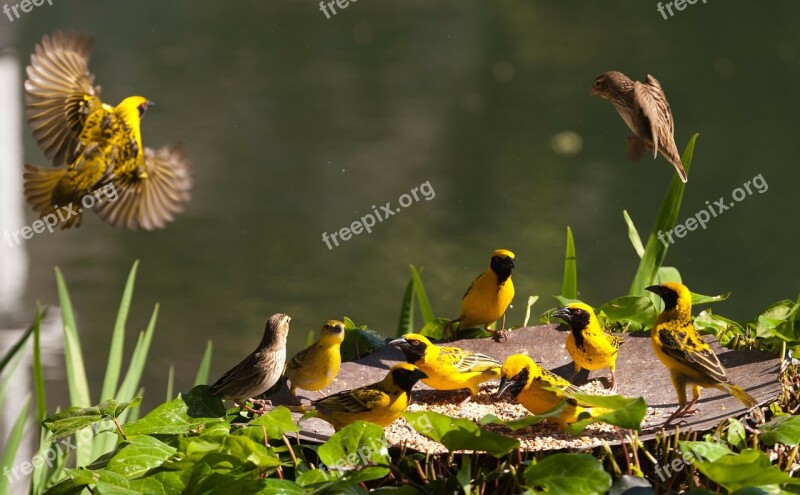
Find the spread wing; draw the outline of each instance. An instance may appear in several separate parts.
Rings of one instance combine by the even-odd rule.
[[[481,372],[501,367],[501,363],[492,357],[479,353],[473,353],[457,347],[441,347],[440,358],[448,364],[453,365],[458,372]]]
[[[190,161],[182,146],[165,146],[156,151],[149,148],[144,148],[144,169],[134,174],[120,177],[107,186],[113,186],[117,198],[104,198],[96,209],[100,217],[113,226],[134,229],[142,228],[146,230],[152,230],[165,227],[168,222],[173,220],[175,215],[183,210],[183,204],[190,199],[189,191],[193,185],[190,173]]]
[[[683,331],[672,331],[665,329],[661,329],[658,334],[663,352],[682,364],[721,383],[728,383],[727,373],[714,352],[698,336],[688,335]]]
[[[634,89],[634,95],[649,123],[652,137],[654,158],[656,158],[659,150],[665,148],[668,142],[674,134],[674,123],[672,113],[663,90],[658,81],[652,76],[648,74],[645,83],[636,83]]]
[[[328,412],[364,413],[370,412],[378,408],[389,406],[390,399],[388,395],[382,391],[375,388],[360,388],[358,389],[343,391],[316,401],[313,405],[318,409]]]
[[[65,34],[57,30],[52,37],[44,36],[31,58],[31,63],[27,68],[28,78],[25,82],[26,110],[34,136],[47,157],[52,160],[53,165],[58,166],[71,163],[85,119],[93,105],[99,105],[99,87],[93,87],[94,76],[88,71],[88,61],[92,47],[92,37],[70,31]]]

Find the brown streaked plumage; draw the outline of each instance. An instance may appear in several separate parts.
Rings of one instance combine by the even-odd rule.
[[[267,322],[262,339],[258,347],[242,361],[226,373],[211,386],[212,394],[240,403],[264,393],[277,383],[282,375],[286,360],[286,341],[291,318],[287,315],[279,313],[271,316]]]
[[[674,140],[674,122],[672,112],[661,85],[653,76],[648,74],[644,83],[632,80],[623,73],[616,71],[607,71],[596,78],[590,93],[609,100],[634,134],[628,138],[629,148],[629,158],[633,161],[637,161],[645,149],[652,149],[654,160],[659,152],[672,164],[684,183],[688,180],[682,161]]]

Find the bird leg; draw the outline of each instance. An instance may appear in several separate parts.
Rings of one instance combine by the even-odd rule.
[[[446,323],[443,331],[443,335],[446,341],[452,341],[456,335],[454,329],[454,324],[461,321],[458,319],[454,319],[456,320],[451,320]]]
[[[500,330],[495,330],[489,329],[489,324],[485,325],[485,330],[490,333],[493,334],[493,338],[496,342],[507,341],[508,337],[508,332],[505,328],[505,319],[507,315],[503,314],[501,328]]]
[[[612,392],[616,392],[616,382],[615,373],[612,369],[610,372],[611,376],[610,389]]]
[[[261,413],[247,405],[247,403],[240,403],[237,401],[233,401],[236,406],[241,408],[247,411],[253,415],[253,416],[257,416],[264,413]]]

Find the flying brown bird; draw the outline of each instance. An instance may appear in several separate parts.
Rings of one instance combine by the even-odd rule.
[[[659,152],[674,166],[682,181],[686,183],[688,179],[674,140],[674,122],[672,113],[661,85],[653,76],[647,75],[645,82],[634,81],[621,72],[609,71],[597,76],[590,93],[609,100],[634,134],[628,138],[629,148],[629,160],[638,161],[645,149],[652,149],[654,160]]]
[[[227,399],[233,399],[239,406],[246,400],[259,396],[275,385],[282,376],[286,360],[286,341],[291,318],[287,315],[279,313],[271,316],[267,322],[262,339],[258,347],[240,363],[226,373],[210,387],[212,394]]]

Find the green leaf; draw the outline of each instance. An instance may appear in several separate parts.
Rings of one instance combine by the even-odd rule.
[[[124,289],[119,308],[112,335],[105,377],[103,383],[100,399],[101,401],[109,399],[115,398],[115,393],[121,372],[125,331],[125,327],[130,307],[139,262],[137,259],[133,264]]]
[[[491,414],[488,414],[479,420],[478,424],[482,426],[489,424],[497,424],[505,426],[509,428],[513,431],[541,422],[549,418],[558,418],[566,404],[563,400],[556,407],[544,413],[537,415],[527,415],[517,419],[506,421],[502,420]]]
[[[135,407],[140,403],[141,399],[137,398],[130,402],[118,402],[114,400],[105,401],[98,405],[86,408],[82,407],[72,407],[46,418],[42,423],[45,428],[50,431],[53,439],[62,438],[73,434],[85,428],[106,420],[118,418],[124,410],[130,407]]]
[[[55,269],[59,301],[61,307],[64,335],[64,351],[66,362],[66,373],[70,398],[70,403],[74,406],[88,407],[91,403],[88,384],[84,366],[73,308],[66,283],[60,270],[57,266]]]
[[[129,479],[136,478],[155,468],[159,467],[176,453],[177,449],[151,436],[142,436],[134,438],[123,445],[110,460],[107,465],[107,470],[118,473]]]
[[[774,418],[758,428],[761,433],[760,439],[762,443],[771,446],[780,443],[792,447],[800,444],[800,416],[788,415],[781,415]]]
[[[568,225],[567,229],[566,248],[561,296],[576,300],[578,296],[577,281],[577,270],[576,253],[572,231]]]
[[[592,416],[569,425],[568,429],[569,433],[577,434],[590,424],[600,422],[614,425],[628,429],[639,430],[647,408],[644,398],[629,398],[618,395],[606,396],[601,396],[582,394],[570,394],[569,396],[582,405],[593,407]]]
[[[657,238],[660,232],[663,236],[674,228],[681,205],[685,185],[676,173],[672,179],[649,237],[646,247],[630,289],[629,295],[644,295],[644,288],[648,286],[653,282],[659,268],[662,264],[669,246]],[[682,162],[687,173],[691,166],[695,144],[698,134],[694,134],[690,140],[683,154]]]
[[[180,471],[160,471],[143,478],[128,481],[130,488],[149,495],[169,495],[182,492],[183,494],[192,471],[186,470]]]
[[[4,475],[0,476],[0,493],[7,493],[8,483],[11,479],[13,471],[14,463],[23,435],[30,408],[30,396],[27,396],[22,402],[22,407],[13,425],[8,432],[5,445],[3,449],[1,461]]]
[[[650,299],[646,296],[629,296],[631,295],[617,298],[597,308],[597,313],[604,313],[611,322],[635,322],[647,327],[652,326],[657,316],[657,312]]]
[[[300,431],[299,427],[294,423],[291,413],[285,406],[278,406],[267,413],[260,416],[249,423],[247,430],[256,430],[263,442],[263,428],[265,428],[268,439],[281,439],[285,433]]]
[[[526,486],[538,492],[546,492],[555,494],[586,495],[605,495],[611,487],[611,476],[604,470],[601,462],[590,455],[582,454],[561,453],[547,456],[537,463],[526,468],[524,474]]]
[[[157,320],[159,311],[159,304],[156,304],[145,332],[140,332],[127,372],[117,395],[118,400],[131,400],[136,394],[145,367]]]
[[[362,421],[356,421],[335,433],[324,444],[320,446],[317,452],[322,463],[329,469],[345,470],[354,467],[372,465],[388,465],[390,461],[388,450],[388,445],[385,440],[383,428],[377,425]],[[381,476],[385,476],[389,472],[387,468]]]
[[[444,330],[446,326],[450,321],[448,318],[437,318],[432,321],[427,323],[420,329],[418,333],[429,338],[438,340],[444,338]],[[459,331],[459,338],[467,338],[465,333]]]
[[[13,358],[20,355],[20,351],[27,342],[27,341],[34,332],[35,327],[36,327],[41,319],[39,314],[38,303],[37,306],[37,312],[34,321],[20,337],[9,349],[0,361],[0,374],[2,374]]]
[[[628,229],[628,235],[632,245],[640,259],[643,257],[645,251],[640,237],[638,232],[632,220],[627,211],[628,210],[623,210],[623,216],[627,225]]]
[[[341,357],[344,362],[353,361],[362,358],[384,344],[384,339],[371,330],[368,330],[366,325],[361,326],[357,326],[348,318],[344,316],[343,321],[345,325],[345,337],[340,349]]]
[[[35,318],[32,327],[34,331],[33,362],[33,373],[37,413],[36,417],[39,422],[43,421],[47,414],[46,399],[42,364],[41,357],[41,320],[44,318],[46,311],[42,311],[37,301]]]
[[[415,296],[413,279],[410,279],[404,292],[397,329],[397,337],[414,332],[414,304]]]
[[[174,398],[174,387],[175,369],[174,365],[171,364],[169,368],[168,375],[166,397],[167,402]]]
[[[692,301],[692,305],[695,306],[703,304],[718,302],[724,301],[729,298],[732,292],[728,292],[718,295],[714,296],[710,296],[694,293],[692,291],[691,295]]]
[[[685,461],[689,461],[693,459],[699,459],[713,462],[727,455],[733,454],[726,444],[720,443],[696,441],[680,441],[679,448]]]
[[[424,322],[427,324],[434,320],[435,317],[429,300],[420,276],[420,273],[414,265],[410,265],[411,275],[412,281],[414,286],[414,290]]]
[[[496,457],[500,457],[519,447],[519,440],[500,435],[481,428],[472,421],[456,418],[433,412],[407,412],[402,415],[406,420],[417,432],[442,444],[451,451],[466,450],[478,450],[487,452]]]
[[[205,384],[209,383],[208,379],[213,349],[213,344],[211,340],[208,340],[206,348],[197,371],[195,379],[194,386]]]
[[[787,483],[800,484],[800,479],[793,478],[776,466],[772,464],[768,457],[762,451],[747,449],[738,454],[731,454],[723,456],[715,461],[699,461],[695,463],[699,471],[711,480],[732,492],[744,488]]]
[[[737,448],[741,448],[746,447],[747,434],[743,423],[737,419],[733,418],[729,418],[728,423],[727,440],[728,444]]]
[[[212,425],[224,423],[225,409],[221,399],[211,395],[209,386],[201,385],[194,388],[187,393],[183,393],[173,400],[158,406],[145,416],[136,422],[125,427],[125,431],[128,436],[141,435],[176,434],[185,434],[196,431],[200,431]]]

